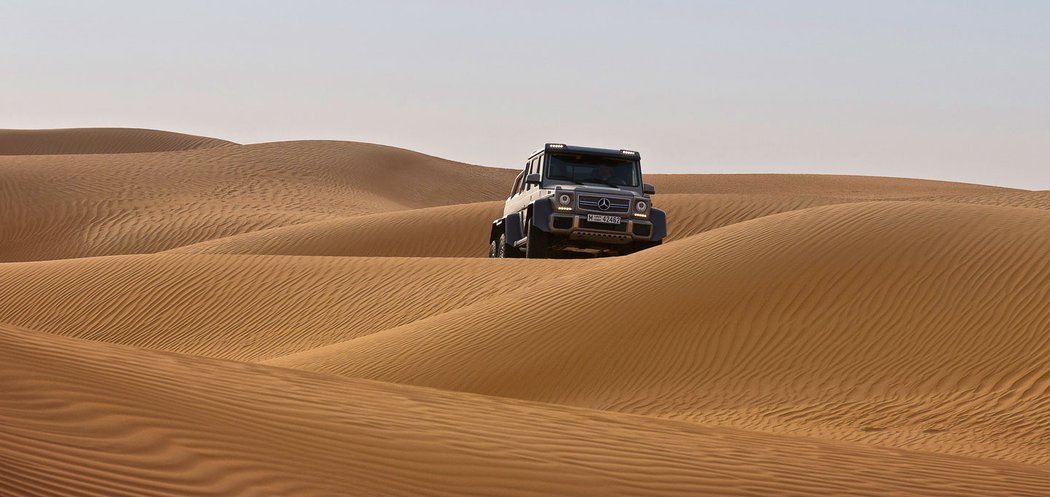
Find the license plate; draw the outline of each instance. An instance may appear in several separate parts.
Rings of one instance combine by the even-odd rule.
[[[622,219],[618,216],[605,215],[593,214],[587,214],[587,221],[592,222],[611,224],[620,224]]]

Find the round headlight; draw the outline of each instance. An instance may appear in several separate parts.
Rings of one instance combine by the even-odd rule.
[[[635,206],[636,212],[645,212],[648,207],[647,203],[643,201],[638,201]]]
[[[571,198],[568,194],[563,194],[559,196],[558,200],[560,205],[564,206],[568,206],[571,202]]]

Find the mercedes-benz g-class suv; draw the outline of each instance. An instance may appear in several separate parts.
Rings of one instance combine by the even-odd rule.
[[[579,255],[624,255],[660,244],[666,234],[665,212],[652,206],[651,196],[656,192],[654,186],[642,182],[639,154],[635,151],[584,147],[549,143],[529,157],[523,170],[515,179],[511,195],[506,201],[503,216],[492,222],[489,251],[490,257],[503,258],[523,257],[534,258]]]

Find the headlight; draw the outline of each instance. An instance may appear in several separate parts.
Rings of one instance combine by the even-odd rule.
[[[644,201],[638,201],[635,205],[635,211],[639,213],[643,213],[647,210],[648,206],[648,204]]]
[[[562,206],[568,206],[570,205],[572,200],[569,194],[561,194],[558,199],[559,204]]]

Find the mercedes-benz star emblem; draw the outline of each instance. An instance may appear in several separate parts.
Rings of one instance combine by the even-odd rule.
[[[610,208],[611,204],[610,200],[607,198],[602,198],[598,201],[597,205],[600,210],[607,210]]]

